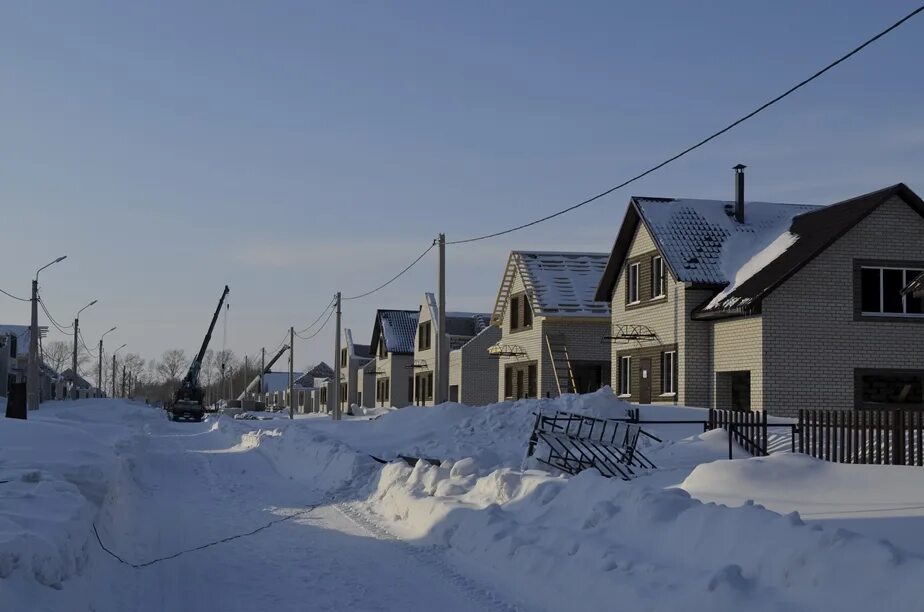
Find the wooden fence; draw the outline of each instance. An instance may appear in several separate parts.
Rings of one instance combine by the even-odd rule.
[[[733,456],[732,445],[733,441],[753,456],[766,456],[768,452],[768,428],[767,413],[763,411],[738,411],[719,409],[710,409],[708,429],[725,429],[729,435],[729,458]]]
[[[798,451],[823,460],[842,463],[867,464],[908,465],[924,466],[924,410],[800,410],[798,429],[799,434]]]

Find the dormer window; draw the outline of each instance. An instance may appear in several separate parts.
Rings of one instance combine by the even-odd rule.
[[[665,279],[663,258],[659,256],[652,257],[652,289],[651,294],[653,299],[663,297],[666,295]]]
[[[431,321],[426,321],[419,324],[418,331],[418,350],[423,351],[431,348],[431,342],[432,328]]]
[[[628,266],[627,287],[627,304],[634,304],[639,303],[639,287],[640,265],[639,263],[633,263]]]

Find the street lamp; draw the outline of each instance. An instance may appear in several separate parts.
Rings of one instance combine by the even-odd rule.
[[[27,410],[35,410],[39,408],[40,398],[39,368],[38,357],[38,277],[40,272],[49,267],[66,259],[66,255],[60,257],[38,269],[32,282],[30,340],[27,374]]]
[[[72,353],[72,380],[71,399],[73,400],[77,399],[77,366],[78,344],[79,322],[79,318],[82,311],[96,304],[98,300],[94,300],[89,303],[78,311],[75,317],[74,324],[73,355]]]
[[[115,349],[112,355],[112,392],[111,397],[114,398],[116,397],[116,380],[117,376],[116,369],[116,355],[121,349],[126,347],[128,344],[124,344]]]
[[[99,340],[98,353],[98,383],[97,388],[100,394],[104,393],[103,392],[102,385],[102,378],[103,368],[102,364],[103,354],[103,339],[107,334],[112,332],[116,330],[118,326],[114,326],[103,334]]]

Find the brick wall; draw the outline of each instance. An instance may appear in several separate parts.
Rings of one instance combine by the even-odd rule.
[[[799,408],[849,409],[854,407],[854,368],[924,368],[924,324],[920,320],[894,321],[854,320],[854,259],[924,262],[924,219],[899,199],[895,198],[880,207],[768,296],[762,303],[763,318],[765,389],[763,404],[771,414],[793,415]]]
[[[490,326],[460,348],[450,353],[450,386],[458,386],[460,403],[475,406],[484,405],[496,402],[498,397],[498,374],[497,359],[488,355],[487,349],[501,338],[501,330],[495,326]]]
[[[716,391],[713,401],[713,407],[730,409],[730,392],[719,373],[737,371],[750,371],[750,406],[752,410],[762,410],[764,393],[763,336],[762,317],[758,315],[717,321],[713,322],[713,362],[716,375],[713,382]]]

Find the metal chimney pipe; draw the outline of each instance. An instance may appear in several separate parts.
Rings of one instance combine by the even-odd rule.
[[[744,223],[745,215],[744,190],[745,183],[744,174],[744,170],[746,166],[742,164],[738,164],[733,168],[735,171],[735,197],[734,214],[735,220],[739,223]]]

